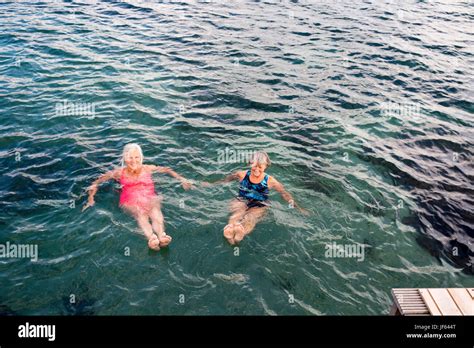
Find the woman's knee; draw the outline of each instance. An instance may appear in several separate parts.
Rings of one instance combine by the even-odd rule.
[[[145,214],[137,214],[135,217],[139,225],[141,226],[145,225],[149,225],[150,224],[149,217]]]
[[[150,210],[148,214],[150,217],[151,218],[158,219],[163,218],[163,216],[162,212],[160,208],[154,207],[154,208]]]
[[[157,226],[164,226],[164,220],[162,216],[152,216],[150,217],[152,225]]]

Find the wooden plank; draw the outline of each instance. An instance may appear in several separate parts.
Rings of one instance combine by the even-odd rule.
[[[393,315],[399,315],[401,314],[396,303],[394,302],[391,307],[390,309],[390,313],[388,314]]]
[[[421,296],[417,297],[411,297],[401,296],[397,296],[398,301],[401,303],[413,303],[411,302],[420,303],[424,303],[422,298]]]
[[[407,307],[409,308],[404,308],[403,307],[402,312],[408,312],[412,311],[419,312],[424,312],[429,313],[429,309],[428,311],[427,307]]]
[[[400,295],[395,296],[400,299],[415,300],[420,300],[422,299],[421,296],[414,296]]]
[[[395,301],[400,313],[403,315],[426,315],[430,313],[416,289],[410,289],[410,291],[399,291],[399,289],[394,289],[392,292],[395,298]]]
[[[472,299],[474,299],[474,288],[467,288],[468,291]]]
[[[394,294],[398,297],[413,298],[419,298],[422,297],[418,294],[414,295],[416,294]]]
[[[396,315],[399,313],[401,314],[401,308],[399,303],[398,300],[397,296],[393,288],[391,291],[394,303],[393,301],[393,306],[397,307],[396,308],[396,311],[393,307],[391,310],[391,314],[392,312],[395,316]]]
[[[439,316],[442,315],[438,307],[431,296],[427,289],[419,289],[419,292],[422,297],[424,302],[428,308],[431,315],[435,316]]]
[[[395,296],[402,297],[420,297],[419,293],[394,293]]]
[[[427,307],[422,300],[421,296],[410,298],[405,297],[407,296],[402,295],[398,295],[397,299],[400,311],[403,315],[429,315],[430,313]]]
[[[403,304],[402,308],[424,308],[428,309],[428,307],[423,303],[419,303],[417,304]]]
[[[474,315],[474,301],[470,296],[467,290],[468,289],[458,288],[449,288],[448,291],[450,294],[455,303],[463,315]]]
[[[413,299],[417,299],[421,298],[421,296],[407,295],[399,294],[394,295],[398,298]]]
[[[405,297],[397,297],[400,303],[410,303],[414,302],[416,303],[418,302],[423,303],[423,299],[421,297],[419,298],[410,299]]]
[[[401,307],[412,306],[426,306],[422,300],[418,301],[397,301],[397,302]]]
[[[405,315],[428,315],[430,314],[428,310],[424,311],[403,311],[402,314]]]
[[[417,313],[415,314],[408,314],[405,316],[429,316],[429,313]]]
[[[427,289],[433,299],[436,303],[442,315],[447,316],[453,315],[458,316],[462,314],[453,300],[449,293],[446,289]]]
[[[395,314],[395,313],[408,316],[423,316],[430,315],[431,313],[423,298],[418,289],[414,288],[408,289],[392,289],[392,294],[394,299],[394,303],[397,309],[392,308],[391,313]]]
[[[402,315],[413,314],[423,314],[429,316],[430,314],[430,312],[426,309],[409,309],[401,311]]]
[[[397,299],[398,298],[413,299],[420,299],[421,297],[422,296],[406,295],[400,294],[396,294]]]

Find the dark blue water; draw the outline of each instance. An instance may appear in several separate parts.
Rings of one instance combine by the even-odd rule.
[[[473,287],[473,142],[473,4],[469,1],[307,1],[181,1],[83,1],[65,2],[0,1],[0,243],[37,244],[40,260],[0,258],[0,313],[5,314],[62,314],[66,315],[153,314],[386,314],[391,302],[391,287]],[[149,250],[134,221],[118,208],[119,185],[112,183],[101,186],[94,208],[81,213],[86,188],[100,173],[119,165],[122,147],[132,141],[142,145],[147,163],[169,166],[192,180],[216,180],[246,164],[218,158],[225,151],[267,150],[273,163],[267,172],[277,178],[311,214],[304,217],[274,194],[272,211],[241,244],[237,254],[221,235],[228,218],[227,203],[238,189],[235,184],[185,191],[169,177],[155,175],[156,188],[164,197],[163,210],[168,234],[174,237],[170,247],[157,253]],[[364,259],[327,257],[327,245],[363,245]]]

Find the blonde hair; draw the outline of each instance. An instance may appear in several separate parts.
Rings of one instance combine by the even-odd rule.
[[[259,152],[255,152],[251,158],[250,162],[249,162],[251,165],[256,162],[259,164],[265,164],[267,168],[268,167],[272,164],[268,155],[265,151],[257,151]]]
[[[130,143],[126,145],[125,146],[123,150],[122,159],[121,163],[122,167],[124,167],[125,159],[126,155],[131,151],[133,150],[137,150],[140,156],[140,163],[143,163],[143,153],[141,148],[138,144],[134,143]]]

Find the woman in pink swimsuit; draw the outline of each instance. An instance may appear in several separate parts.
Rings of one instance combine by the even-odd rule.
[[[143,164],[143,155],[140,146],[136,144],[127,144],[124,149],[123,154],[122,167],[110,171],[102,175],[96,180],[92,184],[89,189],[89,194],[88,203],[84,206],[83,210],[95,204],[94,197],[98,189],[98,185],[103,182],[113,179],[119,181],[122,187],[120,198],[120,206],[137,220],[139,226],[144,233],[148,240],[148,245],[151,249],[158,250],[162,247],[166,246],[171,242],[172,238],[164,232],[164,219],[161,210],[161,199],[155,192],[154,185],[151,174],[155,172],[167,174],[181,181],[183,188],[187,190],[192,187],[191,183],[168,167]]]

